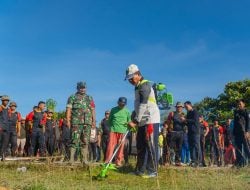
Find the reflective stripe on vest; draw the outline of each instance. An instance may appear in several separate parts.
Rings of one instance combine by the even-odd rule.
[[[156,100],[155,97],[149,97],[148,100],[149,102],[154,103],[156,104]],[[139,87],[143,84],[147,82],[149,82],[149,80],[143,80],[139,83],[138,87]]]
[[[148,101],[156,104],[156,101],[154,97],[150,97],[149,96]]]

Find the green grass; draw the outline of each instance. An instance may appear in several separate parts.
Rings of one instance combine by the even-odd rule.
[[[96,176],[99,172],[101,168],[97,166],[92,166],[90,172],[87,168],[79,167],[63,166],[42,164],[12,163],[0,163],[0,187],[6,187],[10,189],[39,190],[65,190],[70,189],[75,190],[79,189],[80,190],[86,189],[91,190],[107,190],[111,189],[120,190],[153,190],[157,189],[157,179],[144,179],[140,177],[129,174],[132,170],[133,167],[122,168],[120,172],[112,171],[108,172],[108,177],[100,181],[95,180],[90,176]],[[216,168],[194,169],[187,167],[176,168],[174,167],[159,168],[159,177],[160,189],[212,189],[210,190],[221,189],[225,190],[230,189],[240,189],[238,190],[250,189],[250,168],[237,169],[225,168]],[[27,172],[17,172],[17,168],[23,166],[27,166]]]

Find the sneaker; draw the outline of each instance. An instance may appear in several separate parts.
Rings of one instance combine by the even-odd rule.
[[[197,168],[198,166],[199,165],[195,163],[191,163],[190,166],[194,168]]]
[[[204,163],[203,162],[202,167],[206,167],[208,166]]]
[[[157,173],[156,172],[152,172],[154,173],[151,173],[147,175],[142,175],[142,178],[146,179],[151,178],[157,177]]]
[[[117,164],[116,163],[115,167],[118,168],[118,169],[123,167],[123,165]]]
[[[181,162],[180,165],[183,166],[187,166],[187,164]]]
[[[176,166],[182,166],[180,162],[176,162],[175,165]]]

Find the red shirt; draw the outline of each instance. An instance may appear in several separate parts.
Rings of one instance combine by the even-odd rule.
[[[26,117],[27,120],[29,121],[33,121],[34,113],[34,111],[33,111],[29,113]],[[45,113],[44,112],[43,117],[40,123],[41,125],[45,125],[47,120],[47,114]],[[37,112],[39,112],[38,110]]]
[[[220,134],[224,134],[225,131],[223,127],[221,126],[219,126],[219,132]]]
[[[21,122],[21,120],[22,118],[20,113],[19,112],[15,112],[13,113],[17,113],[17,122]],[[11,116],[12,113],[10,109],[8,111],[9,116]]]

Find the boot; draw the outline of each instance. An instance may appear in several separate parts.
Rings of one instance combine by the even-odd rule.
[[[1,161],[5,161],[5,154],[2,154],[2,156]]]
[[[89,161],[89,156],[88,147],[82,147],[81,150],[81,155],[82,159],[81,157],[82,161],[81,159],[82,163],[83,163],[87,165],[89,163],[88,159]]]
[[[74,163],[75,158],[75,154],[76,150],[75,148],[71,148],[70,151],[70,160],[69,161],[71,164]]]

